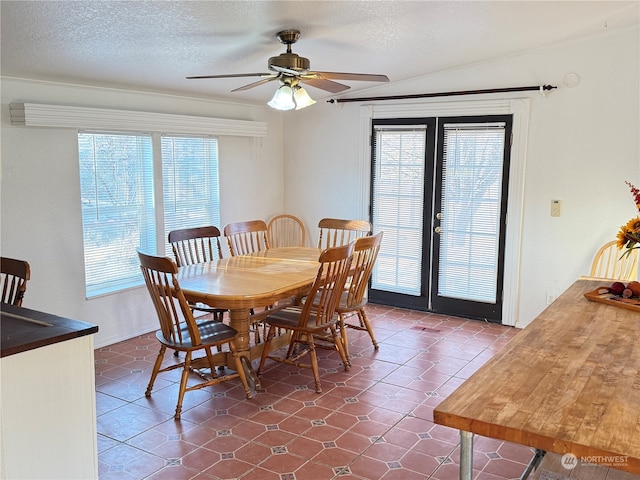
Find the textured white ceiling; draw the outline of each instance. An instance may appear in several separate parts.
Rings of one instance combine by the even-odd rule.
[[[267,72],[267,59],[286,50],[274,36],[279,30],[296,27],[303,33],[292,51],[310,59],[312,70],[387,74],[392,82],[536,48],[555,42],[639,23],[640,1],[248,1],[159,1],[143,0],[121,1],[19,1],[1,0],[0,4],[1,22],[1,74],[5,76],[230,99],[243,102],[265,103],[275,90],[273,83],[230,94],[231,89],[253,82],[256,78],[185,80],[186,75]],[[376,85],[369,82],[345,82],[352,87],[346,95]],[[330,98],[332,94],[309,87],[309,93],[316,99]]]

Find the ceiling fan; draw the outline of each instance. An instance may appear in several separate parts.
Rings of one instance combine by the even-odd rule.
[[[247,90],[278,79],[281,84],[269,105],[280,110],[299,109],[315,103],[298,83],[302,83],[333,93],[338,93],[346,90],[351,87],[333,80],[347,80],[385,82],[390,81],[386,75],[337,72],[311,71],[309,59],[299,56],[292,52],[291,45],[297,42],[300,36],[300,31],[295,29],[279,31],[276,35],[280,42],[287,46],[286,52],[268,59],[268,73],[255,73],[188,76],[187,79],[200,79],[246,77],[262,77],[258,81],[236,88],[232,92]]]

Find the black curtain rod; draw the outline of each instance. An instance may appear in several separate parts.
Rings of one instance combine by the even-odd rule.
[[[459,91],[435,93],[400,95],[390,96],[368,97],[355,98],[333,99],[327,100],[328,103],[335,103],[358,102],[367,101],[390,100],[425,98],[447,96],[468,95],[479,94],[500,93],[526,91],[546,91],[556,89],[558,86],[546,85],[542,85],[540,86],[512,87],[491,89],[475,90]]]

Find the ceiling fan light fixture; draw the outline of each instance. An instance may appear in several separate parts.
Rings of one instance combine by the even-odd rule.
[[[268,103],[269,106],[275,109],[283,111],[294,109],[299,110],[316,103],[309,95],[306,90],[298,85],[298,81],[294,78],[285,77],[281,79],[281,85],[276,91],[272,99]]]
[[[293,93],[294,101],[296,105],[295,109],[298,110],[314,104],[317,102],[311,98],[305,89],[299,86],[296,86]]]
[[[283,83],[276,91],[272,99],[268,103],[269,106],[277,110],[283,110],[281,111],[290,110],[296,108],[296,104],[294,100],[294,92],[291,86]]]

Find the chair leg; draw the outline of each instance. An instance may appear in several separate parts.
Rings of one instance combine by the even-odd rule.
[[[375,338],[373,330],[364,308],[360,308],[357,312],[360,322],[364,325],[368,332],[375,350],[379,350],[379,346]]]
[[[247,381],[246,374],[244,369],[239,355],[236,348],[234,341],[232,340],[229,344],[229,348],[234,360],[237,371],[244,389],[246,398],[248,399],[252,398],[252,394]]]
[[[159,372],[164,356],[167,347],[163,344],[161,344],[160,350],[156,359],[147,388],[145,392],[145,396],[150,396],[155,380]]]
[[[185,357],[181,380],[179,389],[178,400],[174,417],[177,420],[179,420],[181,416],[181,412],[182,408],[183,398],[186,391],[187,384],[191,361],[191,351],[186,351]]]
[[[258,322],[253,325],[254,331],[254,344],[257,345],[261,343],[261,337],[260,330],[261,322]]]
[[[258,368],[257,375],[262,375],[265,362],[268,355],[270,351],[271,341],[274,335],[275,326],[269,326],[269,329],[267,333],[263,347],[260,363]]]
[[[333,324],[330,328],[332,337],[333,338],[333,342],[340,356],[344,366],[344,371],[349,371],[350,367],[350,364],[348,360],[345,352],[342,345],[342,340],[338,335],[336,327]]]
[[[316,389],[316,393],[322,393],[322,387],[320,381],[318,362],[317,359],[315,345],[313,341],[313,336],[309,334],[307,341],[311,363],[312,370]]]
[[[342,314],[338,314],[340,333],[340,338],[344,352],[347,364],[350,366],[351,364],[348,344],[348,340],[347,329],[345,325],[344,319]]]

